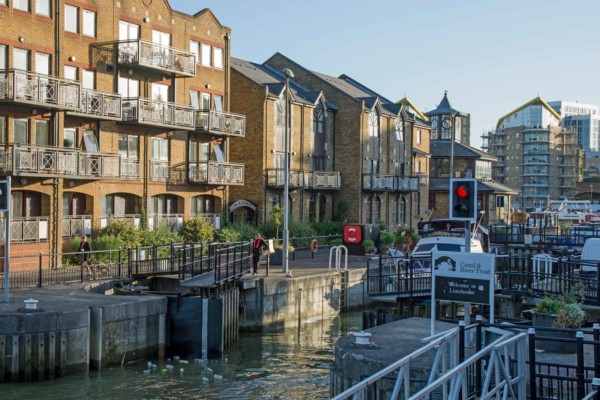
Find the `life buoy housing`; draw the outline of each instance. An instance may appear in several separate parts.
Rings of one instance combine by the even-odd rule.
[[[316,253],[318,250],[318,243],[316,239],[313,239],[311,242],[310,248],[313,253]]]

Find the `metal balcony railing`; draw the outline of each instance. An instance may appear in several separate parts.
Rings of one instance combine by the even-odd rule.
[[[11,218],[10,229],[10,238],[12,243],[37,242],[48,241],[49,225],[49,217],[44,216],[42,217],[15,217]],[[5,240],[5,225],[6,219],[2,218],[0,221],[1,228],[0,239],[3,243]]]
[[[169,182],[172,184],[187,184],[228,185],[244,185],[244,165],[236,163],[209,161],[198,161],[200,162],[181,163],[174,165],[170,168],[170,173]]]
[[[288,187],[292,189],[296,189],[303,188],[305,189],[309,188],[310,178],[310,171],[298,170],[290,170],[288,176]],[[271,188],[283,188],[285,185],[285,172],[283,168],[279,169],[266,169],[267,181],[267,186]]]
[[[78,111],[81,109],[81,88],[79,82],[59,78],[46,75],[19,70],[7,70],[0,73],[0,101],[20,103],[27,104],[33,106],[45,107]]]
[[[133,65],[151,69],[170,72],[180,76],[187,76],[192,77],[196,75],[196,67],[195,56],[193,53],[172,47],[157,44],[143,40],[132,40],[128,41],[120,41],[118,44],[118,63],[126,65]]]
[[[90,235],[92,227],[92,216],[67,216],[63,217],[62,224],[62,236],[65,238],[70,238],[77,237],[83,235]]]
[[[81,89],[81,108],[77,111],[70,112],[70,114],[89,116],[104,120],[113,120],[120,121],[122,118],[122,98],[120,94],[101,92],[89,89]]]
[[[310,189],[320,190],[324,190],[328,189],[333,190],[341,190],[341,174],[337,171],[324,171],[320,170],[318,171],[312,171],[312,177],[310,185]]]
[[[151,160],[151,180],[153,181],[164,182],[168,181],[170,174],[170,167],[168,161],[163,161]]]
[[[218,111],[198,111],[196,121],[196,129],[207,133],[243,137],[245,136],[245,127],[246,117],[243,115]]]
[[[107,226],[114,221],[127,221],[137,228],[140,228],[142,219],[141,215],[135,214],[116,214],[108,215],[102,216],[100,221],[101,229]]]
[[[145,125],[164,127],[174,129],[195,130],[195,110],[191,107],[174,103],[142,98],[127,98],[123,100],[123,122],[132,122]]]
[[[399,191],[403,192],[410,191],[418,191],[420,177],[376,174],[363,174],[363,190],[384,191]]]
[[[0,171],[9,172],[15,175],[30,176],[49,176],[76,179],[95,179],[120,178],[119,161],[119,155],[80,151],[78,149],[20,144],[0,146]]]
[[[149,217],[148,225],[154,229],[158,229],[162,227],[167,227],[173,230],[180,230],[183,226],[183,214],[154,214]]]
[[[120,173],[119,178],[125,180],[140,180],[140,163],[139,159],[134,159],[122,158],[120,161]]]

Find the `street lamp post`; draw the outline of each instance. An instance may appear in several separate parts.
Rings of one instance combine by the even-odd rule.
[[[283,238],[282,251],[283,255],[282,266],[282,272],[286,273],[287,276],[290,276],[288,252],[289,244],[289,232],[288,228],[289,212],[289,184],[290,162],[290,144],[291,140],[290,135],[290,129],[291,121],[290,117],[291,111],[291,107],[289,93],[289,79],[294,77],[292,70],[285,68],[283,72],[285,76],[285,98],[286,102],[285,125],[285,138],[284,142],[285,147],[284,154],[284,193],[283,206],[284,210],[283,221]]]
[[[592,203],[593,193],[593,186],[594,185],[590,184],[590,203]]]

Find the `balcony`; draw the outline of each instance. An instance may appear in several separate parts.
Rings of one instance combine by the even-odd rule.
[[[139,67],[149,70],[163,72],[168,72],[180,77],[194,77],[196,74],[196,67],[195,56],[193,53],[168,46],[164,46],[143,40],[133,40],[129,41],[120,41],[118,44],[118,64],[125,66]]]
[[[341,176],[339,172],[335,171],[312,171],[311,178],[312,178],[309,183],[309,188],[316,190],[341,190]]]
[[[162,227],[167,227],[172,230],[180,230],[183,226],[183,214],[154,214],[149,217],[148,225],[153,229],[158,229]]]
[[[313,170],[289,170],[289,188],[293,189],[336,190],[341,190],[341,177],[339,172],[335,171]],[[285,182],[285,175],[283,169],[266,169],[267,181],[267,187],[275,189],[283,189]]]
[[[76,115],[85,117],[89,117],[101,120],[107,120],[122,121],[122,99],[120,94],[100,92],[98,91],[87,89],[81,89],[81,106],[80,110],[68,112],[71,115]]]
[[[123,122],[135,123],[140,125],[161,127],[169,129],[186,130],[195,130],[195,110],[191,107],[183,105],[155,100],[142,98],[127,98],[123,100]]]
[[[49,217],[44,216],[42,217],[14,217],[10,219],[10,238],[12,243],[40,242],[47,241],[49,237]],[[5,239],[5,223],[6,219],[1,219],[1,225],[0,239],[3,243]]]
[[[92,216],[65,216],[62,221],[62,238],[72,238],[77,237],[83,235],[90,235],[92,228]]]
[[[196,115],[196,130],[201,132],[220,135],[224,135],[238,137],[245,137],[245,123],[246,117],[243,115],[217,111],[198,111]]]
[[[394,175],[372,174],[363,174],[363,190],[380,191],[394,191],[403,192],[418,191],[419,185],[420,177],[401,176]]]
[[[418,191],[419,187],[419,177],[396,176],[396,183],[395,190],[404,192],[413,191]]]
[[[0,73],[0,102],[9,103],[15,103],[30,106],[78,111],[81,109],[81,88],[79,82],[62,79],[46,75],[19,70],[9,70]]]
[[[114,221],[127,221],[137,228],[140,228],[142,219],[141,215],[135,214],[118,214],[116,215],[106,215],[101,217],[100,222],[100,228],[104,228]]]
[[[78,149],[20,144],[13,144],[0,147],[0,171],[18,176],[32,176],[95,180],[100,179],[132,179],[128,160],[121,159],[118,155],[82,151]],[[139,163],[135,179],[139,178]]]
[[[157,182],[165,182],[169,180],[170,170],[169,161],[160,161],[152,160],[151,163],[150,173],[151,175],[151,180]]]
[[[199,161],[201,162],[180,163],[172,166],[170,169],[169,183],[176,185],[195,184],[218,185],[244,185],[244,164],[212,161]]]

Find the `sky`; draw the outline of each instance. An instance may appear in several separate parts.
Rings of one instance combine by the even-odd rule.
[[[389,99],[395,101],[407,95],[423,112],[434,109],[442,98],[445,89],[454,108],[471,114],[471,143],[478,148],[481,144],[481,134],[495,126],[498,118],[538,95],[547,101],[566,100],[600,104],[600,81],[598,75],[600,64],[600,0],[386,0],[310,0],[292,1],[256,0],[169,0],[174,9],[192,14],[209,7],[221,23],[231,28],[232,56],[261,63],[278,51],[307,68],[335,76],[346,74]]]

